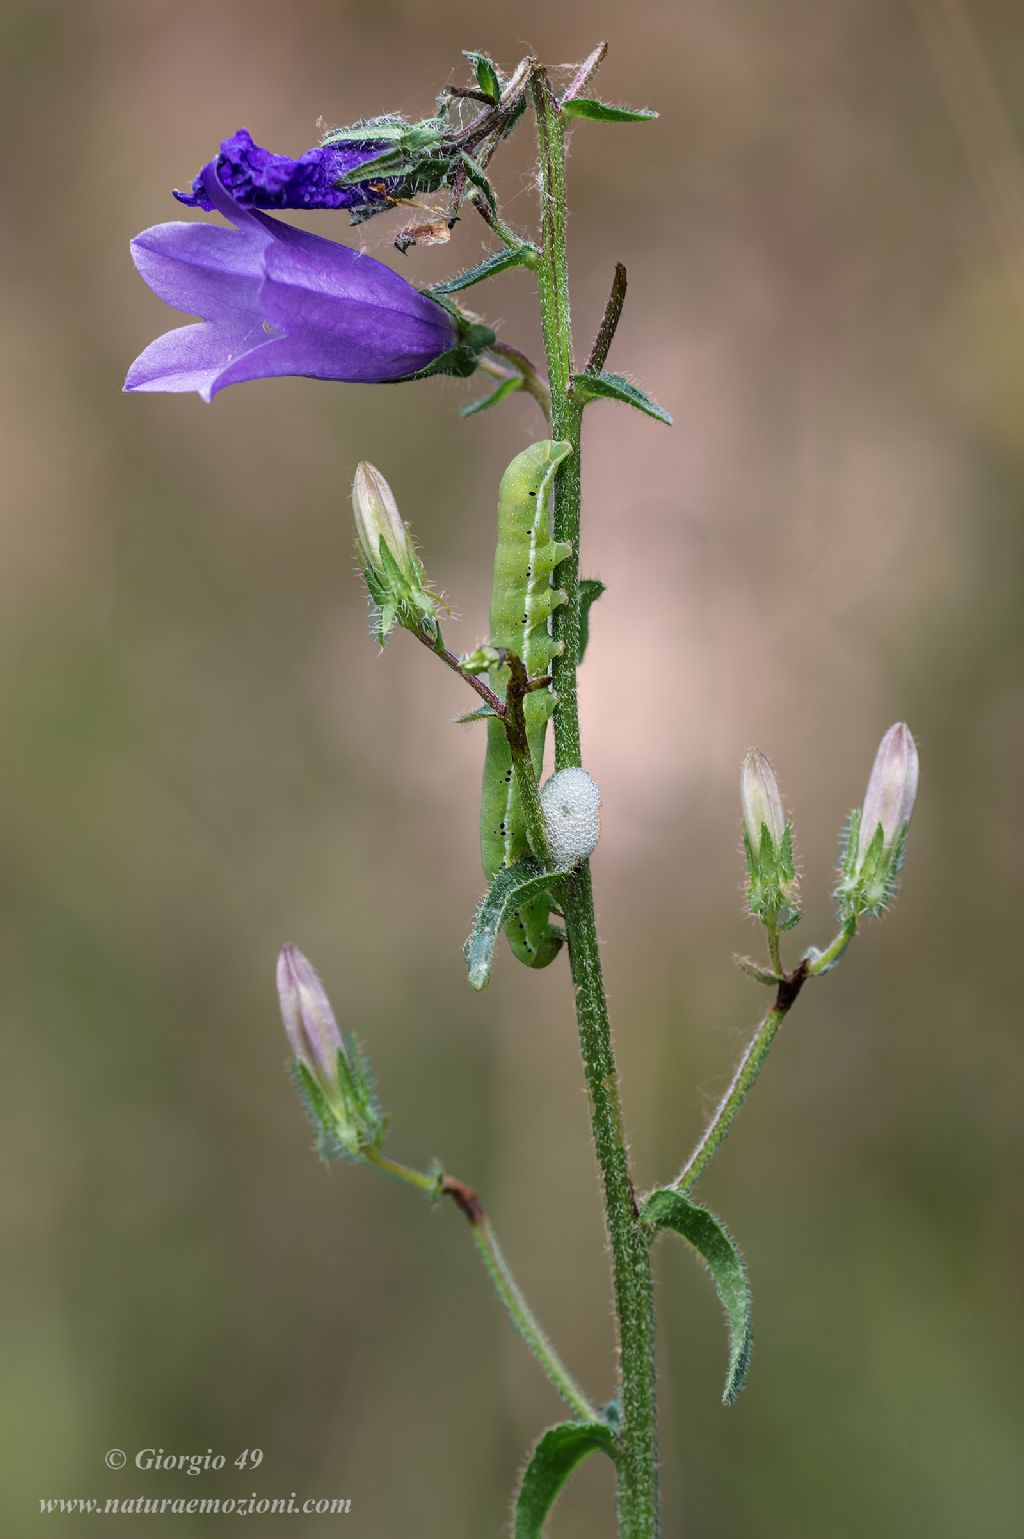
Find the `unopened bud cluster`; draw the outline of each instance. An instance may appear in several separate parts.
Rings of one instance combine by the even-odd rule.
[[[792,822],[786,819],[776,775],[766,755],[755,749],[749,749],[744,758],[741,773],[741,803],[743,815],[743,835],[748,874],[748,901],[751,913],[775,929],[789,929],[799,921],[798,886],[794,857]]]
[[[432,641],[437,637],[436,615],[441,603],[427,588],[422,567],[417,557],[407,525],[402,521],[393,492],[383,475],[370,463],[363,461],[357,467],[353,483],[352,502],[363,573],[371,599],[371,631],[383,645],[395,624],[422,634]]]
[[[277,985],[283,1022],[293,1054],[293,1082],[316,1132],[318,1152],[323,1160],[345,1159],[359,1163],[368,1150],[379,1150],[387,1124],[376,1097],[372,1069],[353,1036],[340,1031],[323,985],[309,960],[294,945],[285,945],[280,952],[277,969]]]
[[[905,854],[909,825],[917,793],[919,766],[917,747],[906,723],[896,723],[885,733],[877,751],[862,807],[852,812],[846,832],[836,896],[840,917],[847,922],[864,915],[881,916],[894,896]]]

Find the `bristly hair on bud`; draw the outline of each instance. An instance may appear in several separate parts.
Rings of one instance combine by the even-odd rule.
[[[380,1150],[387,1124],[377,1100],[372,1068],[352,1034],[340,1032],[328,997],[313,966],[298,948],[288,943],[282,947],[277,963],[277,985],[282,1018],[293,1054],[292,1077],[295,1088],[313,1126],[320,1158],[326,1161],[342,1159],[361,1163],[367,1150]]]
[[[748,871],[748,901],[751,913],[773,929],[789,929],[799,921],[798,886],[794,859],[792,822],[786,819],[778,783],[770,761],[758,749],[749,749],[745,755],[742,766],[740,788],[743,819],[743,839]]]
[[[441,606],[441,599],[427,587],[423,568],[417,557],[408,526],[403,522],[392,490],[381,472],[369,462],[363,461],[357,465],[353,483],[352,503],[362,568],[370,599],[370,631],[383,646],[395,623],[424,636],[432,643],[438,634],[436,615]]]
[[[862,807],[852,812],[845,832],[839,883],[835,892],[841,919],[847,923],[867,914],[880,918],[897,892],[898,877],[904,861],[910,821],[917,794],[919,774],[919,756],[913,736],[905,723],[897,723],[888,729],[878,746]]]

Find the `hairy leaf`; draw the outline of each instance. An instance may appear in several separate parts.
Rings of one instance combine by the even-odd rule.
[[[500,79],[496,67],[491,59],[479,52],[470,50],[464,50],[464,56],[474,64],[479,89],[485,94],[492,103],[498,103],[501,91]]]
[[[589,641],[589,619],[591,606],[606,590],[604,583],[596,579],[581,579],[579,586],[579,629],[580,633],[579,660],[582,663]]]
[[[596,374],[587,373],[573,377],[577,396],[585,402],[600,398],[613,399],[633,407],[668,425],[672,425],[672,416],[638,387],[622,375],[606,372]]]
[[[520,376],[516,376],[503,381],[488,395],[462,408],[460,415],[464,418],[472,417],[496,405],[512,394],[521,390],[524,382]]]
[[[602,1451],[614,1460],[616,1451],[615,1438],[609,1427],[600,1422],[569,1422],[550,1428],[535,1447],[522,1478],[515,1508],[514,1539],[540,1539],[547,1518],[558,1496],[575,1467],[591,1452]]]
[[[652,120],[660,116],[656,111],[645,109],[629,109],[615,106],[595,99],[581,98],[573,98],[562,103],[562,112],[567,116],[607,122],[640,122]]]
[[[474,285],[496,274],[516,266],[529,264],[531,254],[536,256],[536,248],[529,243],[519,247],[507,248],[491,253],[474,267],[423,290],[429,296],[434,297],[451,294]]]
[[[537,860],[529,859],[500,869],[493,878],[490,888],[478,907],[464,950],[470,984],[474,989],[483,990],[489,980],[497,938],[510,915],[517,907],[537,898],[560,877],[568,874],[567,870],[543,871]]]
[[[643,1207],[640,1218],[653,1230],[671,1228],[685,1238],[705,1262],[725,1312],[729,1338],[729,1365],[722,1401],[728,1405],[734,1402],[745,1382],[752,1345],[750,1295],[745,1266],[740,1252],[723,1224],[712,1214],[675,1189],[663,1189],[651,1193]]]

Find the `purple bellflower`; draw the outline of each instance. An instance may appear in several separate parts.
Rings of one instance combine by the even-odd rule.
[[[207,401],[228,385],[254,379],[290,375],[349,382],[394,382],[430,372],[470,374],[493,335],[486,327],[470,326],[371,256],[282,223],[234,200],[211,162],[199,177],[209,207],[221,213],[235,228],[196,222],[171,222],[146,229],[131,242],[132,255],[141,277],[162,300],[202,320],[159,336],[134,360],[125,382],[125,391],[197,392]]]
[[[379,179],[338,186],[341,178],[380,156],[388,147],[384,140],[359,140],[311,149],[295,160],[257,146],[247,130],[241,129],[221,144],[220,153],[194,179],[191,192],[174,191],[174,196],[183,204],[210,212],[217,207],[206,189],[206,176],[211,167],[222,187],[239,207],[270,209],[350,209],[364,213],[386,207],[390,200],[388,183]]]

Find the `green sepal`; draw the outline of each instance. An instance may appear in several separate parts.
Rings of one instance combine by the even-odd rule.
[[[523,381],[521,376],[515,376],[500,383],[492,393],[462,408],[460,414],[465,419],[472,417],[496,405],[509,396],[520,391],[523,387]]]
[[[470,986],[479,991],[487,987],[492,967],[494,950],[509,911],[540,897],[550,885],[569,873],[570,867],[545,872],[535,860],[527,859],[509,867],[503,867],[495,874],[490,887],[477,909],[470,934],[463,946]]]
[[[443,149],[444,116],[440,114],[412,124],[399,116],[390,115],[331,131],[320,141],[325,146],[369,140],[382,143],[386,146],[374,159],[363,162],[338,178],[338,187],[374,181],[398,179],[409,180],[420,191],[435,190],[440,186],[450,166],[450,155]]]
[[[591,605],[607,590],[605,584],[598,579],[581,579],[579,585],[579,662],[582,663],[589,641],[589,622]]]
[[[486,702],[478,708],[455,719],[457,724],[466,724],[478,720],[497,719],[498,713]]]
[[[426,296],[440,300],[445,296],[470,287],[508,269],[518,266],[534,266],[539,253],[533,243],[525,242],[520,247],[505,247],[490,254],[474,267],[423,290]]]
[[[659,114],[655,111],[647,109],[630,109],[614,106],[596,99],[580,98],[573,98],[562,102],[561,109],[566,116],[606,122],[642,122],[658,118]]]
[[[576,1466],[591,1452],[601,1451],[614,1461],[617,1453],[616,1439],[610,1427],[600,1422],[567,1422],[548,1429],[534,1448],[523,1474],[516,1500],[513,1539],[540,1539],[548,1516],[557,1498]]]
[[[641,1222],[654,1232],[669,1227],[687,1240],[705,1263],[725,1312],[729,1339],[729,1362],[723,1397],[723,1404],[733,1404],[745,1384],[752,1344],[750,1289],[742,1256],[725,1227],[712,1213],[696,1204],[680,1191],[671,1188],[654,1191],[645,1201],[640,1214]]]
[[[290,1072],[294,1088],[314,1130],[318,1157],[325,1162],[344,1160],[354,1163],[360,1163],[358,1140],[342,1121],[338,1111],[333,1107],[315,1079],[304,1064],[297,1060],[292,1063]]]
[[[342,1031],[344,1051],[339,1051],[337,1073],[339,1089],[346,1116],[355,1130],[359,1152],[367,1148],[379,1150],[383,1142],[387,1127],[387,1117],[383,1112],[378,1099],[374,1072],[355,1035],[348,1031]]]
[[[490,58],[482,53],[470,50],[463,50],[463,54],[474,66],[479,90],[494,104],[498,103],[501,93],[501,82],[496,66]]]
[[[633,407],[661,422],[672,426],[672,416],[642,390],[622,375],[607,372],[595,373],[586,373],[574,376],[573,385],[577,397],[585,404],[596,399],[612,399]]]
[[[887,850],[882,825],[878,824],[862,860],[857,860],[862,810],[857,808],[851,814],[846,827],[840,863],[840,881],[835,891],[839,918],[845,924],[866,915],[878,918],[883,915],[897,892],[899,874],[904,863],[910,822],[905,823]]]
[[[458,336],[454,346],[437,358],[423,369],[406,377],[406,381],[418,380],[440,374],[458,377],[467,377],[474,373],[479,365],[481,354],[492,346],[496,339],[494,331],[482,323],[470,322],[452,305],[445,304],[443,296],[432,294],[433,299],[451,312],[458,323]]]
[[[322,1160],[353,1159],[354,1153],[339,1137],[339,1120],[330,1103],[305,1064],[295,1058],[291,1064],[291,1082],[316,1135],[317,1152]]]
[[[776,850],[768,824],[762,823],[759,849],[754,850],[744,826],[743,841],[748,873],[748,902],[751,914],[782,931],[787,931],[795,926],[801,918],[801,911],[794,905],[797,890],[792,823],[787,818],[780,843]]]

